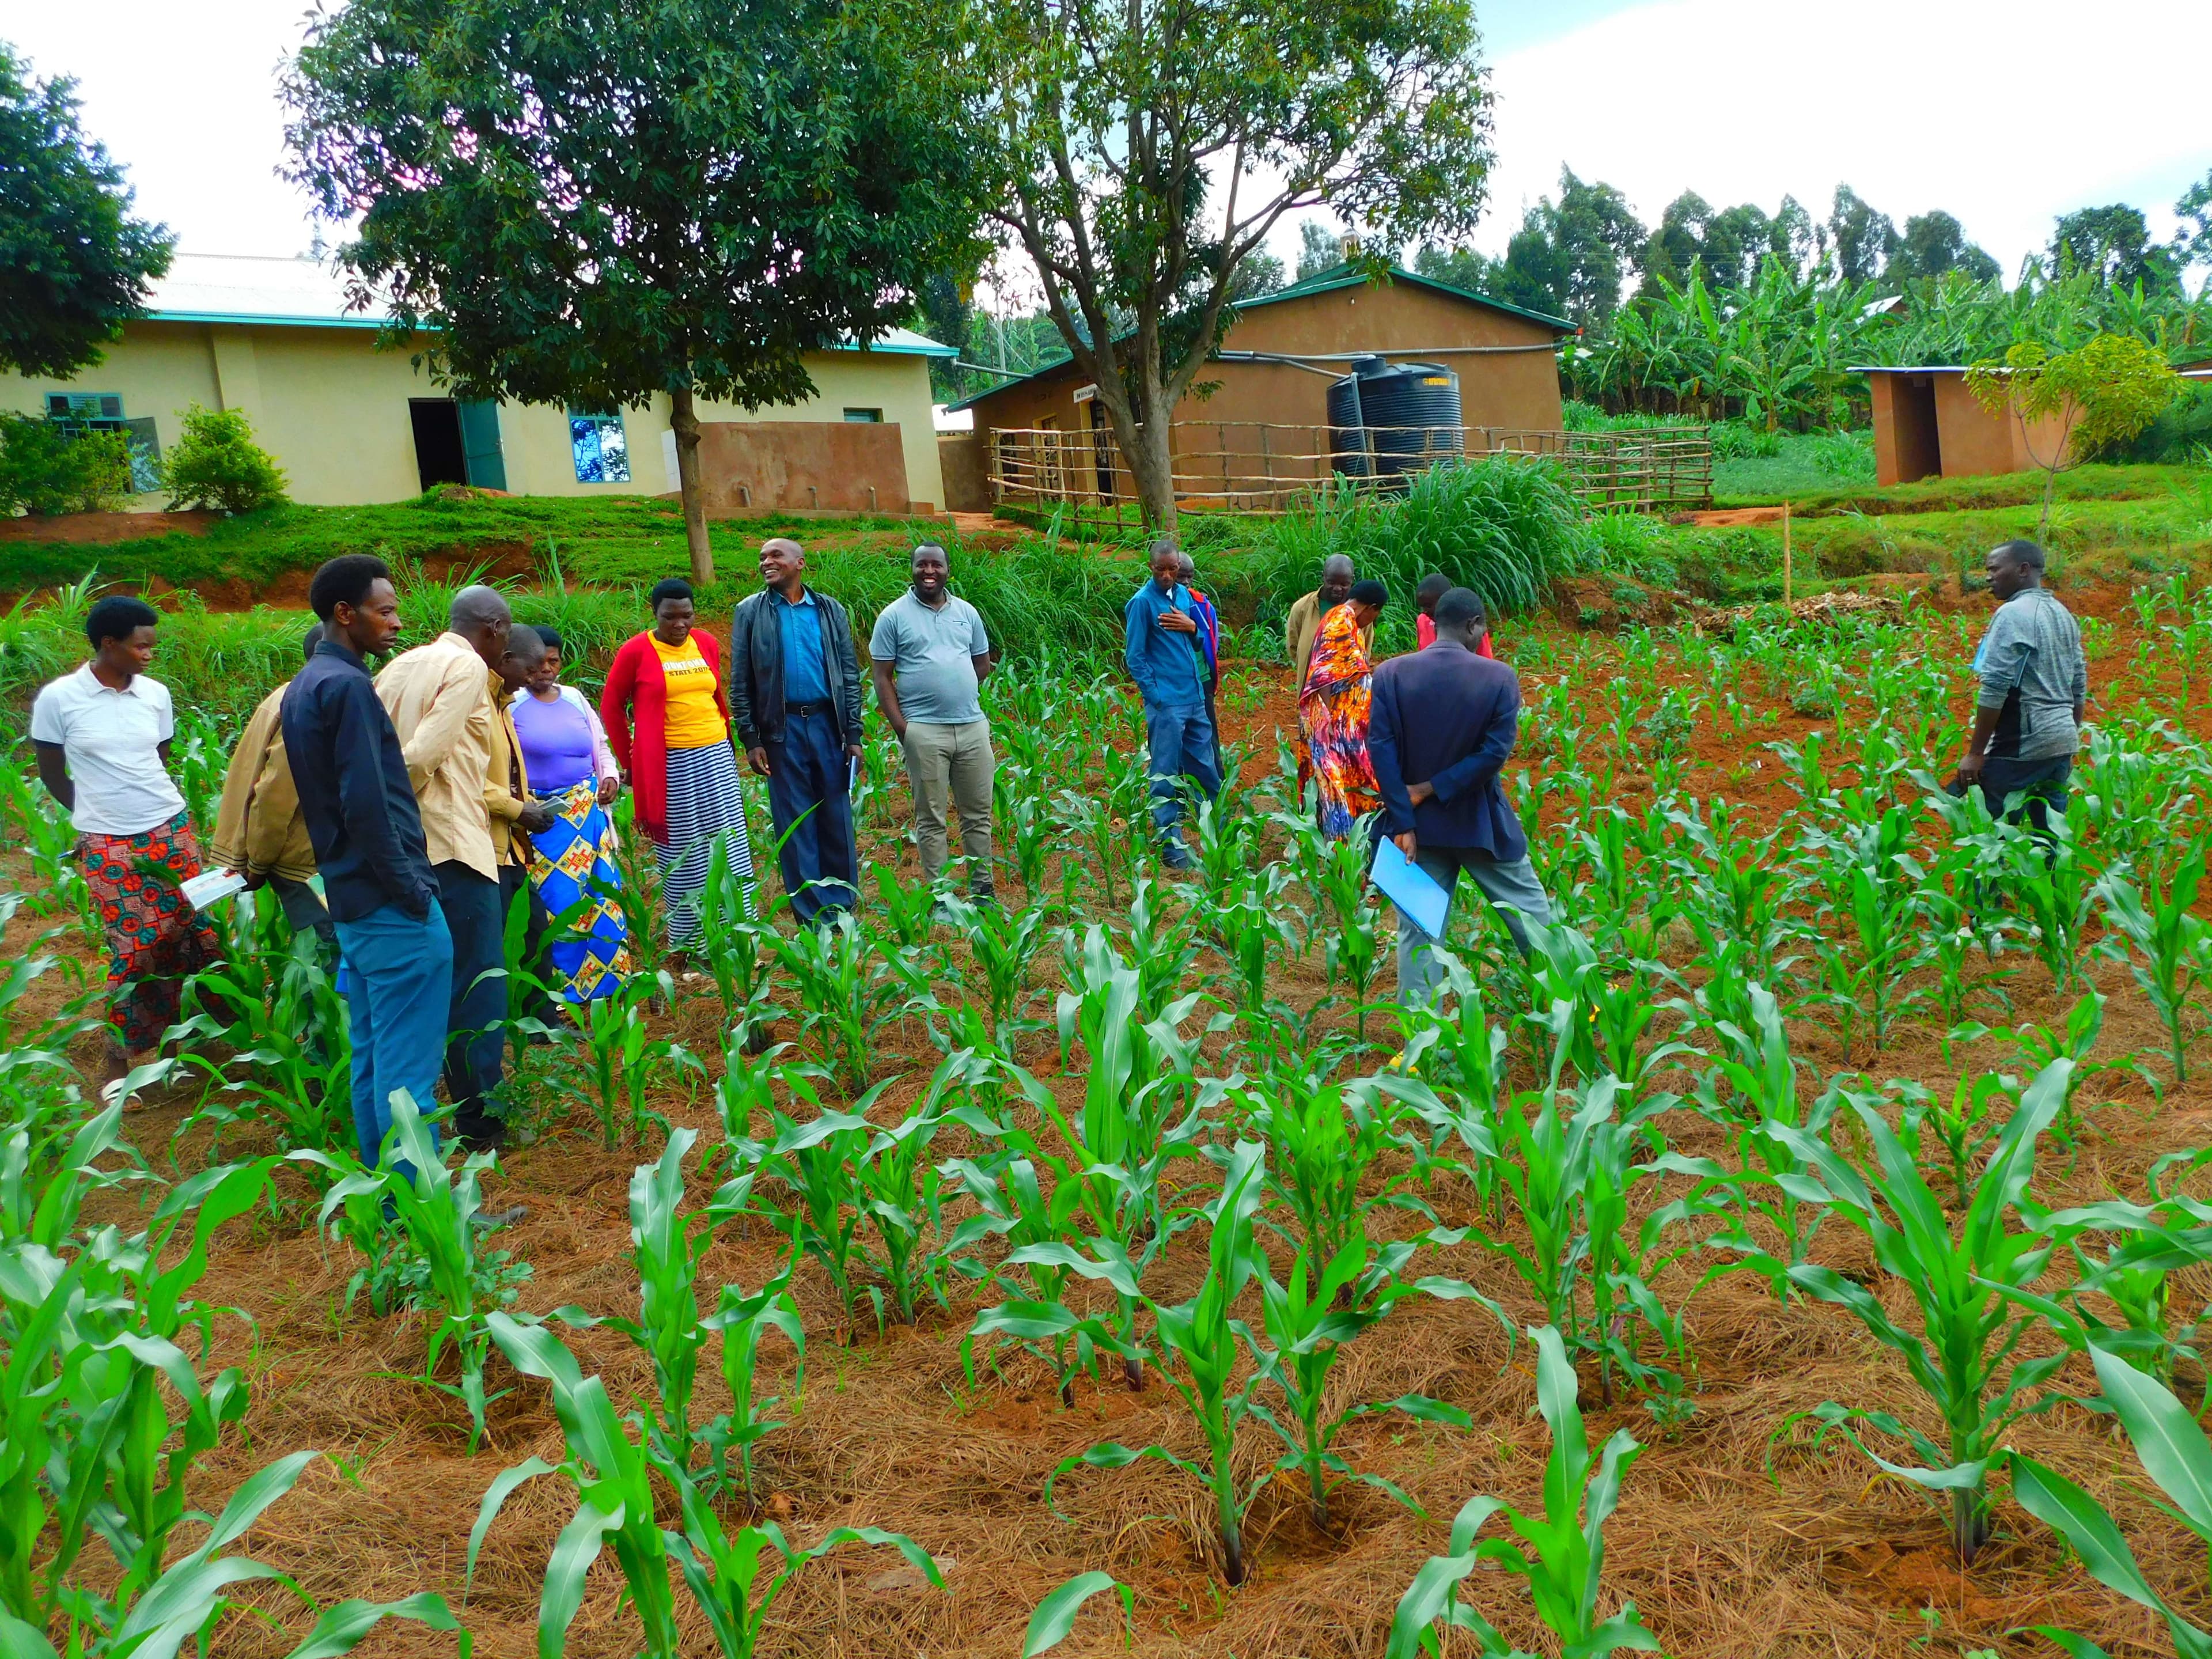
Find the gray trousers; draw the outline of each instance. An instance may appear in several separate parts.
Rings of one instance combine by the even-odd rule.
[[[1421,846],[1413,861],[1450,895],[1455,893],[1458,878],[1463,871],[1495,908],[1523,957],[1530,951],[1523,917],[1548,927],[1553,919],[1548,899],[1527,858],[1504,863],[1474,849]],[[1443,977],[1431,954],[1433,941],[1401,912],[1398,930],[1397,965],[1400,1001],[1408,1007],[1427,1003]]]
[[[985,895],[993,891],[992,804],[995,758],[990,744],[988,720],[957,724],[908,722],[902,744],[915,801],[914,827],[924,882],[934,884],[948,860],[948,804],[957,812],[963,854],[968,862],[970,892]]]

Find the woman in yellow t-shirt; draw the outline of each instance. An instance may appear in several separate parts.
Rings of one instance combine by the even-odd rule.
[[[716,840],[726,845],[729,861],[744,883],[744,908],[752,915],[754,872],[717,642],[695,628],[696,605],[690,585],[670,578],[651,591],[655,626],[624,642],[611,663],[601,706],[602,721],[633,794],[636,822],[654,844],[661,872],[670,947],[681,953],[693,948],[702,924],[700,899]]]

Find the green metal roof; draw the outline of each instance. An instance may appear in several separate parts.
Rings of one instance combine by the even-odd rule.
[[[1388,268],[1389,281],[1392,285],[1401,282],[1542,325],[1562,335],[1579,332],[1577,325],[1569,320],[1521,307],[1413,272],[1394,264]],[[1374,286],[1363,272],[1341,263],[1282,289],[1235,303],[1238,313],[1285,301],[1358,286]],[[963,410],[997,392],[1055,372],[1074,361],[1071,353],[1042,364],[1025,375],[1012,378],[947,405],[948,411]]]

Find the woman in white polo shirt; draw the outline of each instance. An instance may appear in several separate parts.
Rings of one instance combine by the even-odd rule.
[[[175,724],[170,692],[144,672],[154,653],[158,614],[140,599],[112,595],[93,605],[85,623],[93,657],[76,672],[43,686],[33,705],[31,728],[41,781],[72,816],[86,879],[99,905],[110,954],[108,990],[116,1051],[109,1058],[110,1080],[122,1077],[132,1061],[154,1049],[178,1015],[183,980],[219,956],[214,933],[172,882],[143,872],[149,863],[180,882],[201,872],[201,854],[181,796],[165,768]]]

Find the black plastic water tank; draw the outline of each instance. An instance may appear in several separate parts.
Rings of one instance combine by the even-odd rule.
[[[1462,404],[1456,374],[1443,365],[1420,363],[1393,364],[1376,356],[1355,360],[1353,374],[1331,385],[1327,400],[1334,448],[1338,451],[1337,470],[1356,477],[1397,477],[1425,467],[1439,455],[1461,453],[1463,444]]]

